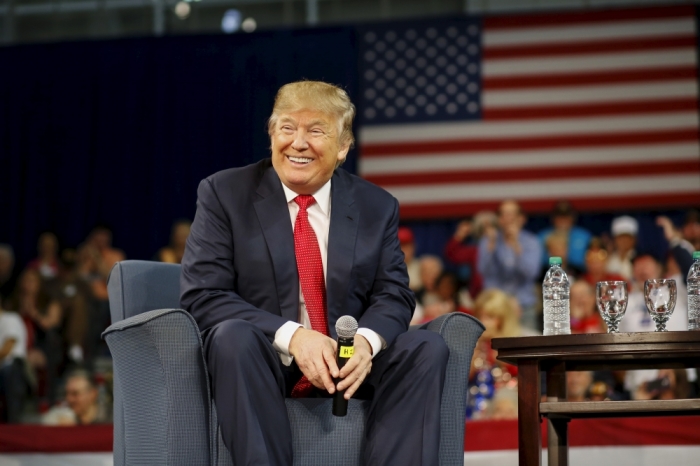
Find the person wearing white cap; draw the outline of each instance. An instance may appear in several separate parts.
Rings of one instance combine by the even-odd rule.
[[[634,258],[638,229],[638,221],[629,216],[621,216],[613,219],[611,228],[614,244],[614,251],[610,256],[607,265],[607,269],[608,273],[617,273],[629,281],[632,277],[632,259]]]

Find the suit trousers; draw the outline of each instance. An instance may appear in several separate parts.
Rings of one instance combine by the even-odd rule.
[[[291,429],[284,400],[302,375],[296,364],[284,366],[272,345],[262,331],[247,321],[234,319],[220,323],[204,334],[205,353],[222,436],[236,466],[291,466],[293,462]],[[368,466],[413,465],[438,466],[440,427],[440,405],[449,351],[439,334],[421,329],[400,334],[393,344],[383,350],[373,359],[371,372],[355,395],[371,398],[365,435],[364,464]]]

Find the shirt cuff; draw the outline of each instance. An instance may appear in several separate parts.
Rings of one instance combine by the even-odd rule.
[[[386,344],[384,340],[379,334],[372,330],[368,328],[358,328],[356,333],[364,337],[368,341],[372,348],[372,359],[383,349],[385,348]]]
[[[293,362],[293,357],[289,353],[289,345],[294,334],[298,328],[303,326],[293,321],[289,321],[284,324],[276,331],[273,343],[273,347],[279,354],[281,361],[285,366],[289,366]]]

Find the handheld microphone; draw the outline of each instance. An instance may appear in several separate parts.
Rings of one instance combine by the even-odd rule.
[[[358,328],[358,323],[352,316],[341,316],[336,323],[336,331],[338,336],[337,349],[337,357],[336,357],[338,368],[341,369],[354,353],[354,337]],[[347,414],[348,400],[344,399],[345,390],[341,391],[336,391],[334,395],[332,413],[336,416],[344,416]],[[333,382],[337,384],[341,379],[336,378]]]

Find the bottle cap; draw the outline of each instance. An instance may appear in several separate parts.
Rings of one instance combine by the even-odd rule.
[[[693,252],[693,259],[696,260],[700,259],[700,250]]]
[[[549,265],[560,265],[562,264],[562,260],[561,257],[554,256],[549,258]]]

